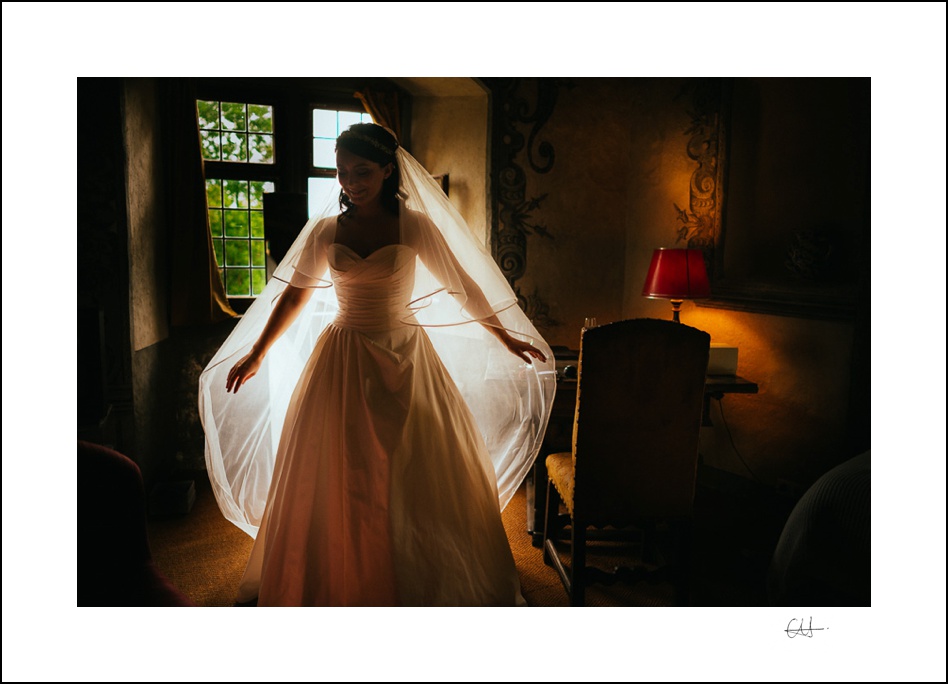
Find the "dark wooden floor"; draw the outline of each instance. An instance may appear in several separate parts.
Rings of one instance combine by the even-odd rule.
[[[795,502],[740,476],[701,466],[699,472],[695,500],[692,559],[693,580],[690,606],[715,607],[756,607],[769,605],[766,593],[767,574],[772,556],[781,532]],[[662,597],[660,591],[651,601],[640,595],[636,597],[618,592],[602,605],[614,605],[609,601],[629,599],[629,603],[620,605],[679,605],[673,597]],[[565,563],[568,559],[568,543],[563,542],[560,556]],[[518,560],[525,556],[524,551],[515,549]],[[609,569],[611,561],[605,560],[602,569]]]
[[[766,574],[780,534],[795,502],[747,479],[725,472],[702,467],[699,472],[695,501],[695,557],[701,592],[694,597],[696,605],[713,606],[768,606],[766,594]]]

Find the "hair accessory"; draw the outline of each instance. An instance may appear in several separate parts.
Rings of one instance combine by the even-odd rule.
[[[373,146],[384,153],[389,156],[394,156],[397,148],[397,141],[396,144],[396,148],[390,148],[381,142],[371,137],[365,135],[356,131],[347,130],[339,135],[339,139],[353,138],[369,144]]]

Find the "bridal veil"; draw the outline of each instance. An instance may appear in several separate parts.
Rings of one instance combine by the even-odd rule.
[[[403,242],[409,234],[419,253],[412,302],[405,312],[405,323],[423,326],[471,410],[486,443],[496,473],[500,508],[505,508],[535,460],[545,432],[555,389],[554,361],[552,351],[517,304],[516,295],[485,248],[478,243],[439,185],[414,158],[399,147],[396,154],[401,176],[402,209],[400,214]],[[308,221],[266,286],[201,374],[199,388],[199,408],[206,438],[205,455],[211,486],[225,518],[255,537],[265,506],[286,410],[294,389],[318,336],[334,318],[338,305],[327,274],[309,274],[315,292],[300,315],[268,352],[257,375],[234,395],[225,391],[228,370],[255,344],[275,304],[294,274],[306,249],[312,249],[335,225],[338,203],[316,214]],[[528,364],[508,351],[479,321],[496,320],[514,336],[528,341],[544,353],[547,361]]]

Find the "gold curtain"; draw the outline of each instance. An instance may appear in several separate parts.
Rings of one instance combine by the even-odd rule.
[[[214,323],[238,316],[231,307],[225,294],[211,240],[206,195],[204,165],[198,123],[196,101],[193,85],[188,79],[168,79],[166,101],[168,108],[168,170],[169,218],[171,226],[172,253],[171,294],[171,321],[173,326],[196,325]]]
[[[398,93],[393,91],[364,88],[354,94],[363,104],[366,110],[373,118],[375,122],[392,130],[400,142],[402,136]]]

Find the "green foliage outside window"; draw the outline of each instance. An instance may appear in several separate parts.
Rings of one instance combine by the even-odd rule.
[[[263,214],[263,195],[276,189],[274,182],[215,177],[206,180],[209,227],[214,251],[227,297],[254,297],[262,292],[267,283],[267,250]],[[273,105],[207,100],[197,100],[197,109],[203,156],[210,176],[230,173],[215,167],[215,163],[275,164]],[[314,109],[312,124],[313,164],[316,176],[309,179],[310,209],[321,208],[327,198],[339,193],[334,176],[335,156],[335,138],[352,123],[373,121],[368,114],[361,112]]]
[[[275,185],[271,182],[221,179],[206,179],[210,230],[215,254],[225,288],[225,293],[230,297],[251,297],[261,293],[267,283],[267,253],[263,215],[263,196],[265,192],[272,192]]]
[[[273,137],[273,109],[270,105],[198,100],[198,119],[201,136],[203,156],[206,161],[217,161],[271,164],[275,163]]]

